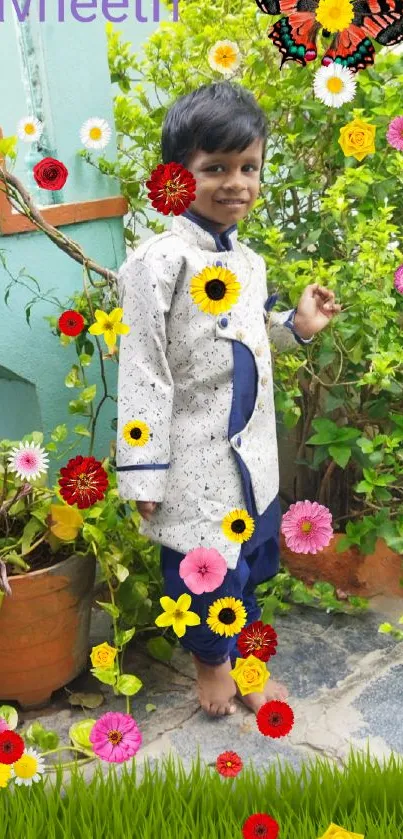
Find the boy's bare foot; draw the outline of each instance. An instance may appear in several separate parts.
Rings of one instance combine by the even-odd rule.
[[[235,682],[229,674],[231,668],[231,664],[229,659],[223,664],[215,666],[207,665],[200,662],[193,654],[193,658],[197,672],[197,678],[198,694],[201,707],[208,713],[213,716],[217,716],[235,713],[236,707],[233,701],[236,691]]]
[[[254,692],[242,696],[238,688],[237,689],[237,697],[242,703],[256,714],[262,705],[271,700],[286,701],[288,694],[288,690],[284,684],[273,680],[269,677],[262,692]]]

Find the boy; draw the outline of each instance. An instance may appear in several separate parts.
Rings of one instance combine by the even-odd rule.
[[[299,344],[309,343],[341,307],[334,303],[334,293],[316,284],[306,287],[296,310],[272,314],[268,325],[265,321],[277,295],[267,298],[265,260],[237,240],[237,222],[248,214],[257,199],[267,137],[266,117],[250,92],[238,85],[225,82],[203,86],[176,101],[166,115],[162,133],[163,162],[180,162],[196,178],[196,199],[182,215],[173,218],[171,230],[148,239],[129,257],[120,271],[124,323],[131,325],[130,333],[121,340],[119,368],[117,470],[120,497],[135,500],[143,520],[139,531],[161,545],[161,562],[165,593],[175,601],[189,590],[178,572],[184,555],[198,547],[214,548],[224,557],[228,569],[222,585],[211,592],[191,596],[191,609],[201,617],[201,625],[188,627],[180,643],[195,657],[200,705],[211,715],[234,713],[235,684],[229,672],[237,657],[237,634],[230,637],[213,632],[206,623],[210,605],[220,598],[232,597],[243,602],[248,625],[260,618],[254,588],[278,573],[280,518],[278,462],[269,336],[279,350],[291,350]],[[263,693],[252,693],[240,698],[254,712],[270,698],[286,699],[284,686],[269,679]]]

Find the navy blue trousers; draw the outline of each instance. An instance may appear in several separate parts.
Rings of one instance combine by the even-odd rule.
[[[256,586],[275,576],[279,568],[279,526],[281,517],[273,514],[273,531],[269,539],[256,548],[249,555],[247,552],[248,542],[243,543],[240,556],[236,568],[227,572],[222,585],[212,592],[196,595],[190,592],[179,574],[179,564],[185,555],[165,546],[161,545],[161,569],[164,580],[164,594],[176,600],[184,593],[189,593],[192,599],[190,610],[196,612],[201,617],[201,624],[194,627],[187,627],[185,634],[180,640],[182,647],[191,652],[202,662],[206,664],[217,665],[225,662],[229,657],[234,667],[236,658],[241,656],[237,646],[238,635],[230,637],[222,636],[212,631],[206,622],[210,605],[219,598],[231,596],[242,601],[247,614],[246,626],[260,618],[260,612],[254,592]],[[273,513],[277,511],[278,507],[274,506]]]

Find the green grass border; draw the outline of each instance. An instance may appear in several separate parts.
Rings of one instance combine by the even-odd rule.
[[[279,759],[260,772],[249,763],[235,779],[222,778],[214,768],[202,766],[199,753],[188,774],[181,761],[170,756],[159,761],[153,769],[145,759],[139,780],[135,758],[131,763],[120,765],[118,774],[114,765],[98,764],[91,781],[86,782],[80,768],[73,767],[68,783],[63,777],[63,770],[59,765],[53,774],[30,788],[22,787],[0,789],[0,839],[134,839],[242,839],[242,824],[251,813],[266,812],[280,823],[279,839],[319,839],[332,822],[369,839],[400,839],[403,835],[403,759],[394,755],[381,763],[369,755],[369,745],[366,754],[350,752],[344,768],[340,769],[326,758],[307,759],[298,770]]]

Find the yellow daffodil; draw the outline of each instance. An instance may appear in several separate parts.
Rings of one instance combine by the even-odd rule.
[[[320,839],[365,839],[364,834],[360,834],[351,832],[333,823],[331,823],[329,827]]]
[[[322,26],[326,30],[331,33],[341,31],[348,28],[352,22],[354,17],[354,10],[351,0],[320,0],[319,4],[316,10],[316,19]]]
[[[60,539],[66,541],[71,541],[75,539],[84,521],[79,511],[69,505],[57,505],[53,504],[50,508],[51,512],[51,522],[50,529],[53,534]]]
[[[180,596],[176,602],[168,596],[161,597],[160,602],[164,612],[155,619],[155,624],[160,627],[172,626],[174,631],[178,637],[182,637],[186,631],[186,626],[195,626],[201,623],[200,616],[193,612],[188,611],[191,604],[191,598],[189,594],[185,593]]]
[[[229,671],[231,676],[237,684],[240,692],[242,696],[254,692],[262,692],[265,684],[271,674],[267,669],[265,663],[253,655],[251,655],[246,658],[237,658],[235,668]]]
[[[90,656],[93,667],[102,668],[110,668],[113,664],[117,653],[117,649],[111,646],[106,642],[93,647]]]
[[[12,771],[11,766],[6,764],[0,763],[0,788],[6,788],[7,784],[11,777]]]
[[[130,331],[130,327],[119,322],[123,315],[123,308],[116,308],[108,314],[101,310],[96,310],[95,313],[96,322],[90,326],[88,331],[94,335],[104,335],[105,341],[109,349],[114,347],[117,339],[117,335],[127,335]]]

